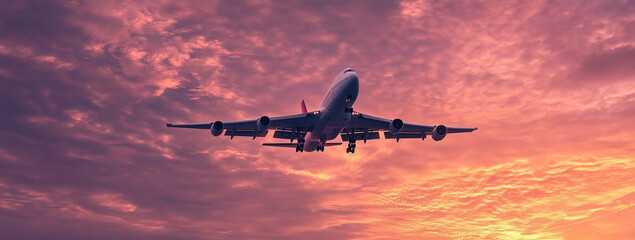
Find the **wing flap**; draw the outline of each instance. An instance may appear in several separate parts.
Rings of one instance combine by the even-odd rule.
[[[285,139],[294,139],[298,136],[292,136],[294,135],[292,131],[276,130],[278,131],[275,131],[273,136],[274,138]]]
[[[303,129],[290,130],[284,129],[280,129],[282,130],[276,130],[274,133],[273,138],[285,139],[294,140],[305,136],[308,131]]]
[[[393,134],[389,132],[384,132],[384,135],[385,139],[394,139],[398,138],[402,139],[411,138],[422,138],[425,134],[426,133],[416,132],[401,132],[397,134]]]
[[[261,144],[264,146],[277,147],[281,147],[294,148],[298,146],[297,144],[293,143],[265,143]]]
[[[254,136],[259,137],[265,137],[268,133],[268,131],[261,132],[257,132],[254,130],[227,130],[224,135],[227,136],[233,136],[252,137]]]
[[[346,133],[344,131],[341,133],[341,137],[342,141],[348,141],[352,139],[357,140],[367,140],[380,139],[380,135],[379,132],[370,132],[366,133],[362,132],[352,134]]]
[[[265,146],[278,147],[282,147],[293,148],[297,147],[297,144],[293,143],[264,143],[261,145]],[[328,142],[324,144],[325,148],[327,146],[335,146],[343,144],[341,143],[328,143]]]
[[[203,129],[211,129],[211,127],[212,123],[202,123],[184,124],[176,124],[166,123],[166,126],[169,127],[184,128]]]

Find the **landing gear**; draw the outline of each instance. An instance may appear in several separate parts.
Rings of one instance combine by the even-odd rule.
[[[320,152],[319,151],[325,152],[324,151],[325,145],[324,147],[325,141],[321,141],[319,145],[316,147],[316,151]]]
[[[296,152],[303,152],[304,148],[304,145],[305,139],[298,139],[298,142],[296,148]]]
[[[355,152],[356,144],[356,140],[352,139],[350,140],[349,141],[348,148],[346,149],[347,153],[353,153]]]

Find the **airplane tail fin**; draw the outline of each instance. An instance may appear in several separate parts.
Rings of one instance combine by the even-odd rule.
[[[306,107],[304,99],[303,101],[302,99],[301,106],[302,113],[306,113],[308,112]]]

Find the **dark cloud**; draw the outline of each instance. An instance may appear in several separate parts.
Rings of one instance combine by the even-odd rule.
[[[597,82],[600,84],[607,84],[616,81],[626,81],[635,79],[635,50],[631,46],[627,46],[592,54],[583,60],[577,73],[573,78],[578,78],[582,81],[592,81]]]

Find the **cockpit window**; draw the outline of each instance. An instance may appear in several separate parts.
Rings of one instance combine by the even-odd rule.
[[[344,73],[349,72],[354,72],[354,70],[352,69],[348,69],[344,71]]]

